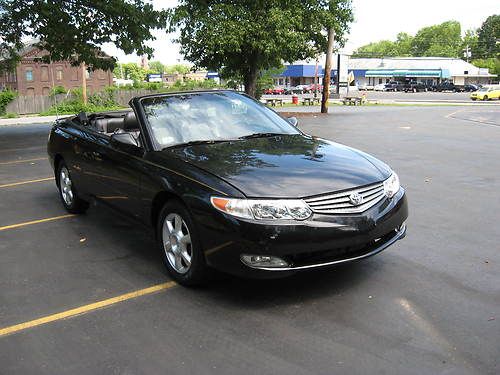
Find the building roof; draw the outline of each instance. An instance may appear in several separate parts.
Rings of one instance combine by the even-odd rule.
[[[418,70],[448,70],[451,76],[474,76],[491,77],[495,76],[489,73],[487,69],[479,68],[461,59],[455,58],[433,57],[390,57],[386,58],[351,58],[349,61],[349,70],[390,70],[395,69]]]

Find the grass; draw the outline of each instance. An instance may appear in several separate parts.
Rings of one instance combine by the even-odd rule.
[[[19,118],[20,116],[18,114],[14,113],[8,113],[1,115],[1,118],[6,119]]]

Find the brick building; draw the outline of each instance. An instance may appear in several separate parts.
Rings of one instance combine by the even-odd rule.
[[[8,88],[18,91],[19,95],[29,96],[32,95],[49,95],[50,91],[53,86],[62,86],[67,89],[77,88],[82,86],[82,78],[83,70],[81,66],[74,67],[67,61],[61,61],[49,63],[49,64],[35,60],[48,53],[32,45],[27,45],[20,53],[21,59],[14,72],[7,72],[0,75],[0,90]],[[86,70],[86,76],[87,92],[90,94],[103,89],[107,86],[113,85],[113,76],[111,71],[98,70],[92,71]]]

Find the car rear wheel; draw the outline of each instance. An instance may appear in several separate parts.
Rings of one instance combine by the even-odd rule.
[[[163,262],[172,278],[180,284],[185,285],[197,285],[206,282],[209,273],[193,221],[189,212],[183,204],[173,200],[166,203],[159,216],[157,227],[157,237],[162,255]]]
[[[487,101],[489,99],[487,95],[486,94],[483,98],[484,101]]]
[[[68,212],[76,214],[83,213],[87,210],[89,206],[88,202],[81,199],[78,195],[72,180],[69,170],[64,162],[60,162],[58,166],[57,173],[57,183],[59,190],[61,199],[63,204],[65,208]]]

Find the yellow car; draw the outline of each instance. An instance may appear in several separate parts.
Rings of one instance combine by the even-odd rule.
[[[470,97],[473,101],[478,100],[483,100],[500,99],[500,87],[483,87],[476,91],[472,93],[471,93]]]

